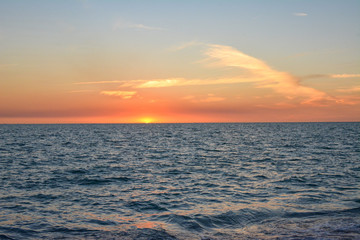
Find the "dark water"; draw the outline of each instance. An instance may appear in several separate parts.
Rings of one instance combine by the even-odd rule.
[[[249,123],[245,124],[168,124],[82,125],[0,125],[0,239],[360,239],[360,123]]]

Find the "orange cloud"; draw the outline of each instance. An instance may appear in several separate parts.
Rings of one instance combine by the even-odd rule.
[[[360,86],[356,86],[356,87],[345,89],[339,89],[336,91],[340,92],[349,93],[356,92],[360,92]]]
[[[215,67],[230,67],[245,70],[242,75],[229,78],[207,79],[194,79],[176,78],[162,79],[142,80],[130,81],[122,85],[121,87],[141,88],[155,88],[172,87],[198,85],[215,85],[251,82],[256,83],[257,88],[270,88],[289,99],[298,101],[303,104],[308,104],[323,105],[330,101],[336,101],[336,99],[319,90],[309,87],[301,85],[298,78],[295,77],[288,73],[278,71],[270,67],[263,61],[243,53],[234,48],[227,46],[210,44],[205,51],[206,56],[205,63],[210,66]],[[340,77],[340,75],[336,75],[335,77]],[[341,75],[341,77],[345,77],[345,75]]]
[[[220,102],[225,100],[225,98],[216,96],[213,94],[207,94],[207,96],[205,97],[201,96],[201,97],[192,96],[192,95],[181,98],[184,100],[187,100],[193,103],[207,103]]]
[[[148,88],[154,88],[173,87],[186,86],[209,85],[230,84],[235,83],[248,82],[252,82],[253,80],[254,79],[250,80],[246,77],[239,78],[232,78],[210,79],[192,79],[178,78],[164,79],[142,80],[137,80],[126,83],[120,86],[123,87]]]
[[[82,85],[86,85],[99,84],[103,84],[116,83],[120,83],[124,81],[119,81],[115,80],[113,81],[100,81],[84,82],[76,82],[73,84]]]
[[[332,77],[330,78],[353,78],[360,77],[360,74],[333,74],[328,76]]]
[[[114,96],[123,98],[124,99],[130,99],[137,93],[134,91],[101,91],[100,93],[104,95]]]
[[[139,84],[141,85],[136,86],[136,88],[154,88],[165,87],[169,87],[178,85],[182,85],[178,83],[184,82],[184,79],[162,79],[158,80],[153,80],[147,81],[143,83]]]
[[[360,74],[311,74],[313,75],[309,75],[302,77],[302,79],[306,79],[319,78],[355,78],[360,77]]]
[[[323,104],[328,101],[335,101],[335,98],[329,96],[323,92],[307,86],[302,86],[297,78],[287,73],[275,70],[268,66],[265,62],[245,54],[229,46],[215,45],[209,45],[209,49],[205,52],[209,57],[208,61],[213,65],[239,68],[247,71],[251,74],[247,77],[248,81],[256,82],[258,87],[266,88],[270,88],[279,93],[285,96],[289,99],[299,99],[302,104]]]
[[[181,47],[180,50],[188,46],[197,45],[205,46],[204,54],[208,57],[201,62],[212,67],[221,67],[232,68],[241,70],[241,74],[236,76],[212,79],[181,78],[175,77],[161,79],[117,81],[79,82],[75,84],[99,84],[122,83],[119,88],[132,89],[161,88],[186,86],[217,85],[243,83],[253,83],[258,88],[266,88],[271,89],[278,94],[290,100],[292,104],[296,103],[323,106],[332,103],[345,103],[345,99],[340,99],[330,96],[326,93],[311,87],[302,85],[300,79],[288,73],[279,71],[272,68],[263,61],[254,57],[248,55],[234,48],[229,46],[210,44],[205,44],[197,42],[192,42]],[[101,94],[106,95],[122,97],[124,99],[131,99],[136,93],[136,91],[102,91]],[[347,78],[360,76],[360,74],[329,74],[327,75],[313,75],[308,77],[318,77],[325,76],[335,78]],[[207,102],[214,101],[222,101],[223,99],[212,97],[207,97]],[[192,99],[192,101],[205,102],[204,97],[202,100],[198,99]]]

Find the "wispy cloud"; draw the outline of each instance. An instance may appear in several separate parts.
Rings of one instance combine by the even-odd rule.
[[[293,13],[294,16],[303,17],[308,16],[308,14],[303,12],[296,12],[298,13]]]
[[[99,84],[103,84],[116,83],[120,83],[125,81],[121,81],[115,80],[113,81],[99,81],[83,82],[76,82],[72,84],[82,85],[86,85]]]
[[[332,77],[330,78],[355,78],[360,77],[360,74],[333,74],[328,76]]]
[[[111,96],[122,97],[120,98],[127,99],[131,99],[136,93],[136,91],[101,91],[100,94]]]
[[[306,79],[323,78],[356,78],[360,77],[360,74],[311,74],[313,75],[309,75],[301,77],[302,79]]]
[[[158,80],[153,80],[147,81],[135,87],[140,88],[151,88],[168,87],[175,86],[184,81],[184,79],[162,79]]]
[[[340,89],[336,90],[339,92],[350,93],[356,92],[360,92],[360,86],[355,86],[355,87],[344,89]]]
[[[154,31],[161,31],[166,29],[159,27],[155,27],[142,24],[138,23],[133,23],[118,21],[113,25],[113,29],[115,30],[120,29],[138,29]]]
[[[278,71],[273,69],[261,60],[245,54],[229,46],[217,45],[207,45],[207,50],[204,52],[207,58],[204,62],[213,67],[231,67],[246,70],[243,75],[230,78],[206,79],[186,79],[182,78],[168,79],[160,79],[144,81],[143,82],[139,81],[132,83],[134,88],[148,88],[171,87],[177,86],[200,85],[228,84],[248,82],[256,83],[256,86],[260,88],[269,88],[291,100],[297,100],[304,104],[316,104],[321,105],[328,101],[335,101],[335,99],[323,92],[310,87],[304,86],[300,84],[299,79],[288,73]],[[129,83],[123,86],[129,87]]]
[[[323,92],[307,86],[302,86],[297,78],[287,73],[278,71],[273,69],[264,62],[260,60],[245,54],[231,47],[219,45],[211,45],[206,53],[209,57],[209,60],[214,62],[212,64],[223,66],[227,66],[239,68],[250,71],[251,75],[247,78],[256,82],[258,87],[266,88],[270,88],[279,93],[285,96],[289,99],[293,99],[296,98],[301,99],[301,103],[306,104],[313,104],[322,102],[335,100],[334,98],[329,96]]]
[[[210,44],[208,48],[205,53],[208,57],[207,62],[212,66],[217,66],[224,67],[222,66],[230,67],[234,67],[254,71],[259,71],[257,70],[265,71],[269,71],[272,69],[266,64],[260,60],[245,54],[229,46]]]
[[[359,77],[360,74],[319,74],[301,78],[296,77],[288,73],[275,70],[262,60],[248,55],[234,48],[229,46],[209,44],[202,44],[205,48],[204,55],[207,56],[202,62],[208,66],[215,67],[222,67],[241,69],[241,74],[236,76],[231,77],[211,79],[183,78],[170,78],[160,79],[120,81],[79,82],[74,84],[103,84],[122,83],[119,87],[125,89],[135,89],[158,88],[207,85],[217,85],[243,83],[252,83],[258,88],[267,88],[271,89],[276,93],[286,98],[289,102],[322,106],[332,103],[346,103],[341,99],[335,98],[320,90],[301,84],[300,80],[313,77],[321,77],[342,78]],[[121,97],[124,99],[131,99],[136,93],[136,91],[102,91],[101,94]],[[206,96],[208,97],[199,99],[189,97],[187,100],[202,102],[213,102],[225,100],[223,98],[212,96]],[[187,44],[184,48],[193,44]]]
[[[181,99],[189,101],[193,103],[209,103],[220,102],[225,100],[225,98],[216,96],[217,95],[212,94],[208,94],[205,96],[200,96],[200,97],[189,95],[184,97]]]
[[[196,79],[174,78],[164,79],[142,80],[136,80],[130,81],[121,85],[120,87],[144,88],[153,88],[174,87],[187,86],[210,85],[229,84],[238,83],[251,82],[255,81],[254,79],[250,79],[244,76],[244,77],[229,78],[209,79]]]
[[[174,46],[169,48],[170,51],[179,51],[193,46],[204,45],[204,43],[197,41],[189,41],[191,42],[187,42]]]
[[[225,98],[213,96],[209,96],[203,99],[198,100],[201,102],[210,103],[224,101],[225,99]]]
[[[76,90],[72,91],[69,91],[69,93],[85,93],[94,92],[94,90]]]

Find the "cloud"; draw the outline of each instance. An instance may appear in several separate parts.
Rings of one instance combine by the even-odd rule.
[[[269,66],[260,60],[245,54],[229,46],[217,45],[211,44],[205,53],[209,57],[206,61],[212,61],[209,65],[216,66],[223,66],[240,68],[248,70],[257,71],[257,70],[266,71],[271,70]]]
[[[306,79],[321,78],[355,78],[360,77],[360,74],[311,74],[313,75],[309,75],[302,77],[302,79]]]
[[[72,84],[82,85],[86,85],[99,84],[103,84],[116,83],[120,83],[125,81],[119,81],[115,80],[113,81],[100,81],[84,82],[76,82]]]
[[[255,81],[254,79],[250,79],[244,76],[244,77],[229,78],[209,79],[195,79],[175,78],[163,79],[141,80],[136,80],[130,81],[121,85],[120,87],[144,88],[152,88],[175,87],[187,86],[210,85],[231,84],[238,83],[251,82]]]
[[[221,66],[234,67],[246,70],[251,74],[247,76],[248,80],[251,81],[256,82],[257,87],[266,88],[270,88],[279,93],[285,96],[289,99],[294,99],[296,98],[301,99],[301,103],[306,104],[314,104],[317,102],[322,104],[326,101],[331,101],[335,99],[325,93],[310,87],[302,86],[297,78],[287,73],[278,71],[273,69],[264,62],[260,60],[245,54],[229,46],[215,45],[209,45],[209,49],[205,51],[213,65]]]
[[[120,98],[127,99],[131,99],[136,93],[136,91],[101,91],[100,94],[111,96],[122,97]]]
[[[248,82],[256,84],[256,87],[261,88],[269,88],[291,100],[299,101],[304,104],[314,104],[323,105],[330,101],[335,101],[335,99],[323,92],[310,87],[304,86],[300,84],[299,79],[286,72],[281,72],[271,68],[264,61],[248,55],[232,47],[220,45],[208,44],[204,53],[207,57],[203,62],[212,67],[230,67],[245,70],[242,75],[229,78],[207,79],[195,79],[175,78],[163,79],[141,80],[130,81],[120,86],[121,87],[140,88],[154,88],[173,87],[197,85],[215,85],[241,83]],[[216,99],[209,99],[210,101]]]
[[[163,28],[157,27],[148,26],[143,24],[135,23],[128,23],[120,21],[119,21],[115,23],[113,27],[114,30],[121,29],[138,29],[154,31],[160,31],[164,30]]]
[[[110,114],[114,111],[110,109],[100,108],[102,109],[94,108],[71,108],[67,109],[12,109],[0,109],[0,117],[3,118],[57,118],[80,117],[93,117],[102,114],[106,115]]]
[[[131,88],[135,89],[152,88],[178,87],[185,86],[214,85],[245,83],[253,83],[258,88],[268,88],[281,95],[291,102],[292,104],[297,103],[321,106],[329,105],[331,103],[343,103],[343,100],[330,96],[324,92],[311,87],[302,85],[299,78],[294,76],[289,73],[279,71],[271,67],[263,61],[254,57],[248,55],[234,48],[229,46],[210,44],[202,44],[205,48],[203,53],[206,57],[202,62],[211,67],[233,68],[242,70],[240,75],[231,77],[210,79],[172,78],[143,80],[119,81],[80,82],[75,84],[97,84],[122,82],[120,88]],[[136,93],[136,91],[102,91],[101,94],[121,97],[125,99],[131,99]],[[320,74],[308,76],[309,77],[320,77],[325,76],[335,78],[340,78],[359,77],[360,74],[330,74],[326,75]],[[223,99],[212,96],[202,99],[209,102],[213,101],[222,101]],[[191,99],[194,101],[201,101],[198,99]]]
[[[297,13],[293,13],[294,16],[303,17],[308,16],[308,14],[303,12],[299,12]]]
[[[207,98],[199,100],[201,102],[209,103],[216,102],[224,101],[225,99],[225,98],[213,96],[208,96]]]
[[[213,94],[208,94],[208,95],[204,97],[204,96],[199,97],[193,96],[192,95],[183,97],[182,99],[185,100],[189,101],[193,103],[211,103],[223,101],[226,99],[222,97],[218,97]]]
[[[94,92],[94,90],[72,90],[74,91],[69,91],[69,93],[85,93]]]
[[[360,92],[360,86],[355,86],[355,87],[344,89],[339,89],[336,91],[346,93]]]
[[[191,42],[186,42],[176,46],[174,46],[168,49],[171,51],[179,51],[193,46],[204,45],[204,43],[197,41],[189,41]]]
[[[153,80],[147,81],[135,87],[140,88],[154,88],[165,87],[169,87],[179,85],[179,83],[183,81],[185,79],[162,79],[158,80]]]
[[[332,74],[334,75],[329,75],[329,77],[334,78],[353,78],[360,77],[360,74]]]

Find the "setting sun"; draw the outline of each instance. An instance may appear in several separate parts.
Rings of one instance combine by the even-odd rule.
[[[150,124],[148,123],[153,123],[155,120],[153,118],[149,117],[145,117],[141,118],[139,122],[141,123]]]

